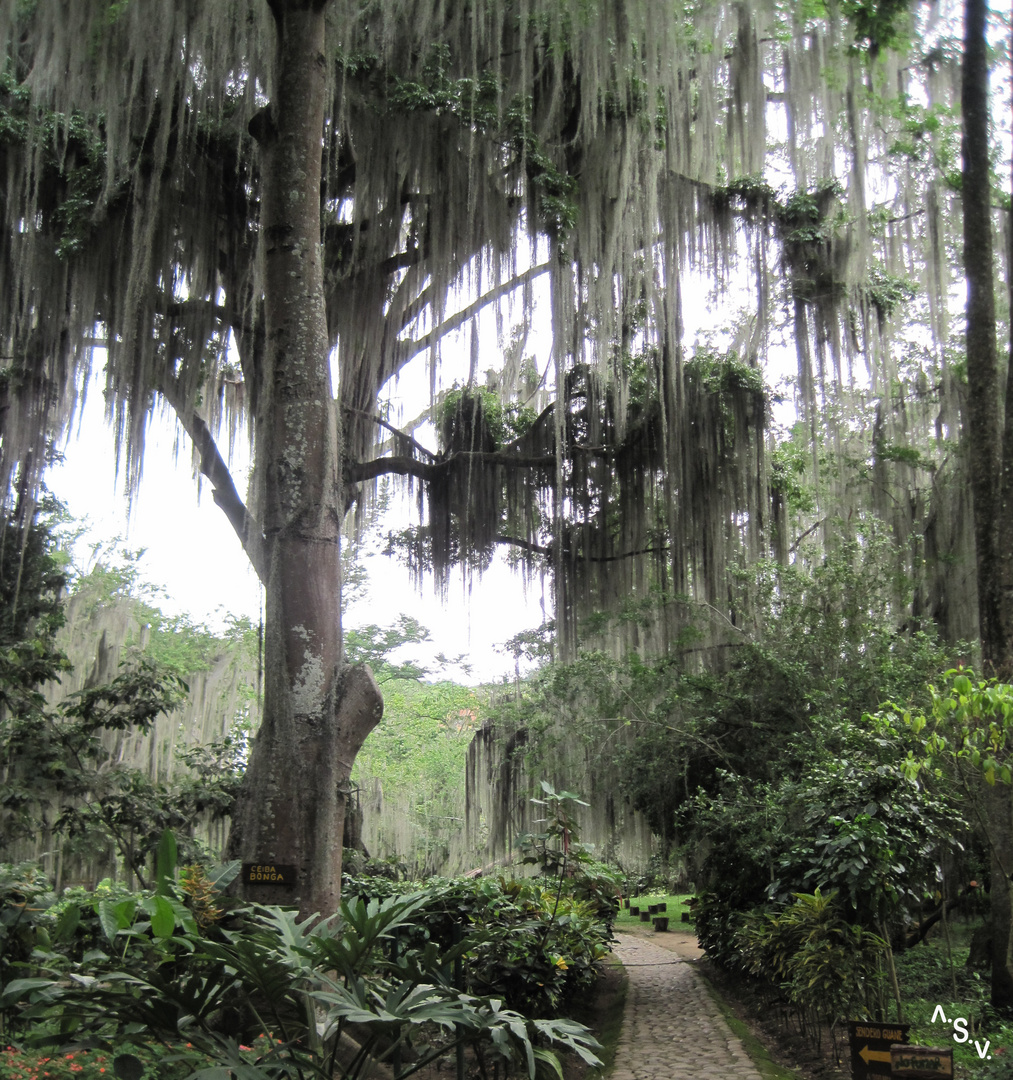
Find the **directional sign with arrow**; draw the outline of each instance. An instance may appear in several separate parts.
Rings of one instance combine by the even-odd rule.
[[[849,1034],[853,1080],[874,1080],[878,1078],[891,1076],[891,1057],[890,1048],[892,1044],[908,1044],[910,1024],[889,1024],[864,1021],[849,1021]]]
[[[867,1067],[872,1061],[891,1063],[891,1054],[889,1050],[883,1051],[870,1049],[866,1043],[859,1051],[859,1055]]]

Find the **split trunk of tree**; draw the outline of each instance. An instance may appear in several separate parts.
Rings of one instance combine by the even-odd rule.
[[[341,507],[338,417],[331,390],[320,247],[321,144],[327,75],[324,53],[324,0],[270,0],[279,39],[275,100],[255,127],[265,163],[261,227],[264,231],[267,368],[258,419],[258,453],[264,474],[265,662],[264,714],[235,811],[229,845],[230,856],[261,865],[293,865],[296,869],[295,885],[245,885],[243,894],[254,901],[297,904],[303,914],[332,914],[340,898],[342,835],[353,758],[382,714],[382,699],[368,667],[342,668],[340,608],[340,529]]]
[[[963,151],[962,189],[965,275],[967,284],[966,343],[969,396],[969,467],[973,493],[981,650],[986,673],[1010,677],[1013,621],[1003,594],[1003,561],[1000,555],[1000,524],[1009,513],[1013,493],[1008,489],[999,416],[998,357],[995,316],[988,132],[988,68],[985,30],[987,11],[986,0],[966,0],[962,81]],[[1009,785],[999,785],[988,793],[988,812],[992,855],[990,900],[992,916],[993,952],[991,991],[993,1005],[1013,1007],[1013,897],[1009,877],[1013,852],[1013,810]]]

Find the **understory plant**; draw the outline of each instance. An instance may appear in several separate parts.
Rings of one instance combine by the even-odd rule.
[[[789,751],[801,764],[798,776],[787,775],[775,782],[757,782],[731,772],[720,773],[721,787],[713,794],[700,793],[690,802],[686,820],[698,839],[700,872],[707,884],[699,898],[697,925],[707,955],[727,965],[736,963],[736,934],[746,913],[771,903],[788,904],[798,893],[834,892],[849,920],[902,946],[911,927],[919,924],[926,903],[939,887],[945,863],[959,857],[970,828],[945,786],[920,784],[906,773],[903,742],[863,725],[823,722],[818,737],[789,741]]]
[[[533,1019],[506,1005],[501,994],[476,995],[455,985],[456,959],[480,946],[470,938],[447,950],[418,932],[417,918],[431,898],[423,892],[379,900],[346,899],[334,918],[300,918],[296,912],[271,905],[228,909],[209,884],[217,875],[190,870],[179,885],[162,864],[155,891],[66,905],[49,916],[50,930],[35,935],[35,948],[3,989],[1,1003],[11,1022],[7,1041],[14,1049],[71,1052],[86,1050],[114,1055],[117,1074],[131,1080],[142,1076],[144,1059],[156,1045],[167,1065],[190,1062],[189,1072],[203,1080],[359,1077],[383,1061],[397,1078],[406,1077],[463,1044],[473,1045],[478,1056],[529,1076],[562,1076],[555,1050],[570,1050],[592,1065],[597,1044],[585,1028],[567,1019]]]
[[[884,939],[846,919],[844,909],[834,892],[823,894],[818,887],[813,894],[796,893],[792,904],[776,912],[751,912],[735,937],[743,966],[787,998],[794,1010],[801,1028],[819,1048],[822,1026],[828,1025],[835,1043],[838,1024],[852,1017],[884,1015],[884,974],[888,944]]]
[[[399,949],[409,952],[434,944],[447,956],[450,949],[459,960],[459,985],[472,994],[501,996],[506,1006],[528,1015],[556,1015],[595,985],[599,962],[607,955],[619,906],[620,878],[606,866],[593,861],[580,841],[572,807],[585,804],[572,792],[558,792],[546,781],[541,782],[542,798],[531,801],[545,811],[541,831],[519,838],[527,862],[543,872],[536,878],[431,879],[419,892],[420,904],[411,924],[399,936]],[[345,877],[344,892],[369,901],[404,894],[421,886],[378,876]]]
[[[954,1066],[957,1073],[979,1080],[1005,1080],[1013,1069],[1013,1020],[991,1005],[988,979],[970,965],[970,947],[957,941],[969,941],[975,920],[955,919],[947,934],[937,933],[920,946],[900,954],[896,960],[898,977],[904,996],[904,1019],[911,1023],[910,1042],[921,1045],[951,1045],[954,1052]]]
[[[456,955],[459,961],[461,987],[472,994],[501,996],[506,1006],[529,1015],[557,1015],[570,1002],[589,991],[597,977],[597,964],[608,954],[613,916],[611,903],[600,909],[592,894],[596,886],[586,886],[582,875],[568,880],[562,894],[558,893],[555,879],[527,878],[434,879],[424,885],[392,882],[382,878],[346,879],[346,896],[357,896],[368,902],[417,891],[421,902],[410,924],[398,932],[398,949],[404,953],[434,945],[443,956]]]

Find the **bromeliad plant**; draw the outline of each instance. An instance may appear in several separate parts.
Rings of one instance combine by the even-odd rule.
[[[452,955],[434,946],[403,953],[393,943],[408,934],[426,895],[413,895],[372,902],[344,902],[339,915],[322,922],[279,907],[244,908],[202,934],[194,922],[175,926],[172,935],[157,939],[150,927],[118,928],[114,937],[125,940],[122,966],[96,977],[65,966],[9,983],[4,994],[5,1005],[18,1007],[21,1021],[33,1025],[24,1045],[55,1045],[119,1051],[119,1070],[126,1076],[131,1066],[129,1047],[162,1043],[167,1062],[182,1051],[204,1054],[215,1063],[193,1074],[203,1080],[353,1079],[367,1074],[377,1060],[386,1063],[400,1080],[464,1043],[478,1044],[509,1067],[520,1066],[528,1077],[562,1075],[553,1047],[568,1049],[594,1065],[596,1043],[584,1027],[567,1020],[533,1020],[503,1006],[502,999],[477,997],[458,991],[444,975]]]

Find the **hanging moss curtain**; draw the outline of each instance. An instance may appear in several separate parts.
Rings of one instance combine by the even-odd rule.
[[[415,552],[442,582],[456,561],[480,568],[504,539],[553,573],[561,638],[571,642],[579,615],[652,590],[706,604],[735,619],[727,574],[763,552],[788,556],[795,535],[834,512],[845,523],[868,511],[884,514],[912,553],[906,569],[918,575],[919,605],[955,634],[968,628],[962,591],[946,569],[967,537],[957,528],[964,487],[948,446],[961,429],[960,383],[948,358],[949,229],[959,207],[950,185],[957,62],[932,11],[891,12],[889,26],[846,23],[835,5],[492,0],[468,5],[432,0],[331,1],[327,42],[331,100],[321,144],[326,169],[321,201],[328,331],[337,361],[347,503],[384,471],[420,481],[429,512]],[[39,475],[52,442],[75,416],[97,341],[105,345],[107,405],[131,489],[140,484],[146,422],[160,397],[173,406],[225,508],[236,504],[211,434],[245,416],[255,456],[275,395],[264,349],[257,135],[270,123],[272,14],[263,0],[0,1],[5,60],[0,87],[0,195],[5,239],[0,248],[0,483]],[[507,283],[543,266],[553,320],[548,387],[555,399],[522,435],[496,443],[478,423],[429,451],[380,422],[376,397],[412,356],[427,350],[435,372],[443,329],[461,324],[459,295],[505,297]],[[807,516],[786,517],[766,461],[768,404],[761,376],[771,344],[783,335],[796,349],[798,402],[822,499]],[[715,323],[739,325],[736,354],[714,368],[688,362],[682,306],[691,274],[710,278]],[[850,484],[843,462],[856,429],[835,402],[869,380],[876,399],[874,484]],[[902,311],[925,326],[924,389],[891,341]],[[233,519],[256,563],[261,473],[256,469],[249,504]],[[896,450],[930,445],[924,466]],[[721,297],[749,297],[741,320]],[[507,377],[498,389],[509,400],[520,383]]]

